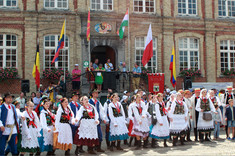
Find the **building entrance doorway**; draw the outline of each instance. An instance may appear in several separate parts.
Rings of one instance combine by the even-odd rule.
[[[94,61],[97,57],[99,60],[99,64],[100,62],[103,66],[104,68],[104,65],[107,61],[108,57],[109,58],[114,67],[115,70],[116,68],[115,50],[111,47],[107,46],[96,46],[96,47],[92,49],[91,54],[91,62],[95,63],[94,62]]]

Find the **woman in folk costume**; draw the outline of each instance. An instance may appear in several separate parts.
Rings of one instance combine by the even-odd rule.
[[[54,155],[53,144],[53,131],[55,123],[55,116],[54,114],[50,112],[49,108],[51,104],[52,103],[48,100],[50,99],[46,99],[41,103],[43,104],[42,107],[43,108],[40,112],[40,121],[42,128],[41,133],[42,137],[39,138],[40,150],[40,152],[48,151],[47,155]]]
[[[168,147],[166,141],[169,137],[170,132],[169,129],[169,124],[167,116],[168,112],[165,107],[165,104],[163,100],[163,94],[161,93],[159,93],[155,96],[154,97],[153,102],[157,104],[154,104],[154,108],[155,114],[153,114],[156,118],[157,119],[157,123],[154,125],[151,133],[150,136],[151,137],[155,139],[164,139],[164,147]],[[154,148],[154,144],[152,141],[153,146]]]
[[[187,117],[188,121],[188,130],[186,135],[188,143],[189,142],[193,141],[190,139],[191,125],[191,121],[190,116],[193,116],[191,115],[192,109],[192,107],[190,97],[191,94],[189,90],[185,90],[184,92],[184,96],[183,99],[186,104],[188,108],[188,119]]]
[[[175,147],[178,140],[179,135],[180,137],[181,145],[184,145],[184,138],[186,131],[188,128],[188,109],[186,104],[182,99],[182,94],[178,92],[177,94],[176,92],[176,100],[172,103],[169,114],[170,120],[170,132],[173,137],[173,147],[174,145]]]
[[[74,114],[73,113],[68,105],[68,99],[66,98],[62,98],[61,101],[61,107],[58,108],[56,116],[55,124],[54,139],[53,143],[54,145],[54,149],[58,149],[65,150],[65,155],[69,155],[70,153],[70,149],[72,149],[73,139],[72,134],[72,130],[70,124],[71,122],[72,124],[72,119],[74,118]]]
[[[95,107],[90,104],[89,104],[87,95],[80,98],[80,101],[82,105],[78,112],[77,113],[76,118],[74,119],[76,123],[80,121],[80,126],[79,126],[74,138],[74,145],[75,143],[78,147],[83,146],[88,146],[88,153],[91,154],[96,154],[93,150],[94,147],[98,145],[99,145],[99,141],[98,137],[97,126],[99,123],[99,116],[97,111]]]
[[[32,156],[34,152],[35,153],[39,151],[39,148],[38,137],[42,136],[40,134],[41,126],[37,115],[36,112],[33,111],[34,107],[34,103],[33,103],[30,101],[27,102],[27,107],[25,111],[21,114],[26,118],[24,119],[26,120],[22,121],[22,130],[21,135],[22,133],[22,140],[18,143],[20,143],[20,147],[18,149],[20,153],[21,151],[21,155],[24,155],[25,152],[29,152]]]
[[[128,130],[129,131],[128,135],[130,136],[129,147],[131,147],[131,144],[133,140],[136,136],[132,134],[131,135],[133,128],[133,119],[134,121],[133,112],[133,107],[135,103],[136,97],[134,94],[131,98],[131,102],[128,108],[128,117],[129,121]]]
[[[125,140],[128,139],[128,130],[126,126],[126,123],[124,110],[120,102],[118,102],[119,98],[117,93],[114,93],[111,97],[111,101],[113,101],[109,104],[109,108],[110,126],[110,134],[109,139],[112,143],[111,144],[110,150],[113,151],[113,147],[115,146],[115,141],[117,141],[117,150],[123,150],[120,146],[121,140]]]
[[[133,109],[134,116],[133,127],[132,134],[136,135],[137,143],[138,144],[136,148],[136,150],[140,149],[141,147],[141,138],[143,138],[144,142],[144,148],[147,148],[147,140],[146,140],[149,134],[149,124],[147,116],[147,109],[145,104],[142,100],[141,102],[141,95],[139,94],[136,95],[136,100],[134,104],[132,109]]]
[[[199,132],[199,136],[200,142],[203,142],[204,140],[204,133],[206,133],[205,139],[206,141],[210,141],[209,137],[208,139],[209,132],[213,131],[214,127],[213,121],[212,118],[212,112],[215,112],[215,108],[212,102],[208,96],[207,95],[207,91],[206,89],[202,89],[200,94],[200,98],[197,102],[196,109],[199,113],[197,128]],[[211,116],[207,118],[206,116]]]

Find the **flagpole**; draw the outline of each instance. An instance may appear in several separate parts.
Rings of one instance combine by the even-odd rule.
[[[88,68],[90,68],[91,57],[90,44],[91,36],[88,42],[88,56],[89,58],[88,59],[89,63]],[[88,6],[88,11],[90,15],[90,8]],[[89,19],[90,21],[91,24],[91,19]]]
[[[39,38],[37,33],[37,45],[36,50],[39,45]],[[39,92],[40,90],[40,85],[39,83],[39,88],[36,84],[36,89],[37,87]],[[39,57],[39,59],[40,59],[40,58]]]
[[[129,71],[131,71],[131,70],[130,66],[131,67],[130,63],[131,65],[130,58],[130,31],[129,30],[130,26],[129,22],[130,24],[129,20],[130,22],[129,10],[129,6],[128,8],[128,52],[129,66]]]
[[[66,59],[64,57],[65,57],[65,53],[66,39],[66,17],[65,19],[65,26],[64,30],[65,28],[64,33],[64,54],[63,60],[64,64],[63,62],[64,66],[64,83],[67,83],[66,82],[66,71],[65,73],[66,67],[66,62],[65,64]],[[64,59],[65,59],[65,60],[64,61]],[[67,84],[65,84],[65,85],[66,85]]]

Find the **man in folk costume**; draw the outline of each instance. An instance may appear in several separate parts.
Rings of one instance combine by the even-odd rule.
[[[6,144],[8,144],[10,148],[12,155],[18,155],[17,146],[17,134],[19,131],[18,121],[15,106],[11,104],[12,102],[12,98],[11,94],[7,93],[6,92],[4,99],[3,98],[4,103],[0,106],[0,155],[4,155],[5,153]]]
[[[101,125],[100,124],[103,119],[103,121],[106,125],[106,116],[104,112],[103,107],[101,103],[97,98],[98,98],[98,90],[94,89],[91,94],[92,96],[92,97],[89,101],[90,104],[94,106],[95,106],[96,109],[99,115],[99,119],[100,123],[97,126],[98,135],[99,139],[99,144],[96,149],[97,149],[97,152],[103,152],[105,151],[101,149],[102,137]]]
[[[81,106],[78,102],[79,97],[77,93],[75,92],[73,92],[71,97],[72,99],[73,100],[69,103],[71,110],[72,110],[74,115],[76,116],[77,113]],[[72,131],[73,141],[74,139],[74,138],[76,131],[78,128],[78,124],[74,125],[70,124]],[[77,145],[75,152],[76,156],[80,151],[80,153],[84,153],[85,152],[82,148],[82,146],[80,146],[80,150],[78,146]]]
[[[231,99],[233,99],[233,101],[235,100],[234,93],[233,95],[234,88],[232,86],[228,86],[226,90],[226,92],[221,98],[222,100],[221,101],[223,108],[221,111],[222,113],[223,119],[222,123],[223,121],[223,125],[225,125],[226,136],[228,137],[227,129],[228,129],[227,125],[227,121],[225,121],[225,115],[226,107],[230,106],[229,105],[229,102],[227,102]]]
[[[107,60],[107,63],[105,63],[105,70],[108,72],[112,71],[114,68],[113,69],[113,64],[111,63],[109,57]]]
[[[194,128],[194,131],[195,141],[198,141],[198,132],[197,127],[199,112],[195,109],[196,107],[197,101],[199,100],[200,96],[200,90],[201,92],[200,88],[195,88],[194,93],[194,94],[191,98],[191,104],[192,108],[190,112],[191,112],[191,114],[190,118],[192,119],[192,128]]]

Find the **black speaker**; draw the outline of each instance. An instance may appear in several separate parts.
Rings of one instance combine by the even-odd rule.
[[[21,80],[21,91],[25,93],[29,93],[30,91],[30,81],[28,80]]]
[[[192,88],[192,82],[191,77],[187,76],[185,77],[184,78],[184,89],[186,90],[190,88]]]

